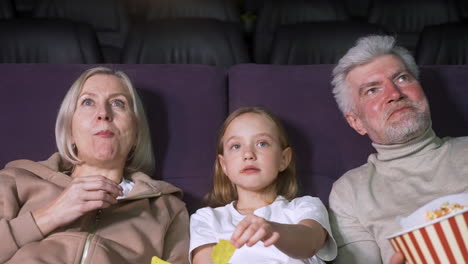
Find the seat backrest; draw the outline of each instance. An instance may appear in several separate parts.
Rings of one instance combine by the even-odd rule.
[[[347,20],[348,16],[342,3],[335,0],[317,0],[313,1],[303,0],[273,0],[265,2],[263,6],[259,11],[256,23],[254,37],[254,52],[255,62],[260,63],[268,63],[270,55],[274,33],[280,25],[294,24],[308,22],[337,21]]]
[[[15,17],[15,13],[14,8],[12,1],[13,0],[0,0],[0,20],[3,19],[11,19]]]
[[[89,25],[85,24],[62,20],[13,19],[0,21],[0,63],[97,63],[102,62],[102,56],[100,51],[95,33]]]
[[[343,0],[347,8],[348,14],[354,19],[361,21],[367,21],[367,18],[369,10],[371,5],[374,0]]]
[[[428,26],[424,28],[420,36],[417,48],[416,49],[416,60],[419,65],[440,64],[468,64],[468,24],[456,24],[448,24]]]
[[[142,98],[149,121],[156,160],[156,170],[154,178],[172,183],[184,190],[184,199],[192,212],[200,206],[204,195],[208,192],[212,182],[212,168],[216,154],[216,142],[217,132],[227,113],[227,86],[226,73],[223,69],[202,65],[111,65],[117,70],[123,70],[129,76]],[[2,125],[0,132],[0,166],[2,169],[7,162],[18,159],[45,160],[56,150],[54,131],[57,112],[65,94],[74,81],[85,70],[98,65],[10,64],[0,64],[0,70],[4,78],[0,78],[0,90],[4,91],[3,102],[0,106],[0,121]]]
[[[382,25],[397,36],[399,44],[414,52],[417,44],[419,34],[425,26],[445,23],[459,21],[460,19],[454,0],[394,0],[390,1],[386,0],[374,0],[370,9],[368,21],[375,24]]]
[[[367,136],[361,136],[350,127],[339,110],[331,92],[331,75],[334,65],[304,65],[299,66],[261,65],[251,64],[247,65],[236,65],[229,70],[229,108],[231,112],[241,106],[262,105],[272,110],[284,123],[297,157],[297,175],[302,193],[318,196],[326,205],[333,182],[348,170],[359,166],[365,163],[369,154],[375,152]],[[440,136],[468,136],[468,104],[466,104],[466,84],[468,67],[446,67],[422,67],[421,72],[421,83],[430,101],[434,131]]]
[[[335,22],[326,22],[304,23],[292,25],[282,25],[277,31],[274,38],[271,58],[269,63],[276,64],[336,64],[339,60],[355,43],[358,38],[372,34],[381,34],[385,31],[378,26],[370,24],[347,21],[339,21]]]
[[[38,0],[12,0],[14,3],[14,9],[15,9],[18,16],[19,17],[30,17],[33,12],[34,9]]]
[[[234,64],[249,62],[246,44],[244,43],[241,26],[238,24],[209,19],[171,19],[169,20],[156,20],[134,27],[129,35],[122,57],[122,63],[142,63],[165,64],[169,63],[190,64],[203,64],[229,67]]]
[[[238,5],[232,0],[160,0],[156,1],[152,0],[126,0],[126,3],[129,8],[132,20],[136,22],[143,21],[149,21],[159,19],[190,18],[206,18],[215,19],[228,22],[240,22],[240,10]]]
[[[86,23],[92,25],[96,33],[105,58],[107,62],[118,62],[120,58],[120,53],[124,43],[129,27],[128,15],[126,11],[123,2],[119,0],[65,0],[39,0],[34,11],[34,17],[39,18],[59,18]]]

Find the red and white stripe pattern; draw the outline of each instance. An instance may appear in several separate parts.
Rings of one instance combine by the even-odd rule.
[[[411,264],[436,264],[440,263],[447,264],[468,264],[468,211],[438,222],[401,235],[390,239],[390,241],[394,249],[403,253],[407,262]]]

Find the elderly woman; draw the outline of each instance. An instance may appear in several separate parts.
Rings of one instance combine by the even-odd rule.
[[[10,162],[0,173],[0,263],[150,263],[152,255],[173,263],[188,263],[188,213],[181,199],[181,190],[167,183],[150,179],[154,164],[149,130],[142,103],[126,74],[99,67],[85,71],[74,83],[66,95],[60,108],[56,124],[56,139],[59,153],[53,154],[47,161],[39,162],[24,160]]]

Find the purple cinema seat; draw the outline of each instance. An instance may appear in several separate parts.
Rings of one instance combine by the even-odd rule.
[[[365,163],[369,154],[375,152],[367,136],[361,136],[348,125],[338,108],[332,95],[330,82],[333,65],[276,66],[272,65],[259,65],[249,64],[233,66],[229,72],[229,110],[232,111],[241,106],[248,106],[259,105],[267,107],[275,113],[283,120],[296,153],[297,173],[300,185],[301,193],[317,196],[327,205],[329,195],[333,182],[348,170],[361,165]],[[466,91],[466,84],[468,73],[468,66],[438,66],[436,67],[423,67],[421,71],[422,83],[431,104],[434,131],[440,136],[468,136],[468,107]]]
[[[365,162],[368,155],[372,150],[369,140],[357,134],[347,124],[344,118],[339,111],[331,93],[330,78],[332,65],[285,66],[260,65],[250,65],[233,66],[229,72],[229,86],[230,112],[241,106],[257,105],[264,106],[271,110],[283,121],[296,154],[296,161],[297,175],[300,185],[301,195],[305,194],[317,196],[327,205],[332,183],[346,171]]]
[[[156,171],[153,178],[168,181],[184,190],[184,200],[191,212],[199,207],[203,196],[211,186],[213,165],[217,132],[227,113],[227,99],[226,74],[223,69],[201,65],[105,65],[126,72],[137,88],[143,100],[149,121],[156,158]],[[0,105],[0,121],[2,125],[0,140],[0,166],[2,167],[11,160],[20,159],[43,160],[56,151],[54,131],[55,121],[60,104],[66,92],[76,78],[85,70],[96,65],[61,65],[45,64],[25,65],[1,64],[0,69],[0,89],[3,101]]]

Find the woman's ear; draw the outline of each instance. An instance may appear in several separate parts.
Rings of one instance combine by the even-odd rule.
[[[281,158],[280,168],[280,172],[284,171],[289,165],[291,161],[292,157],[292,151],[291,147],[287,147],[282,151]]]

